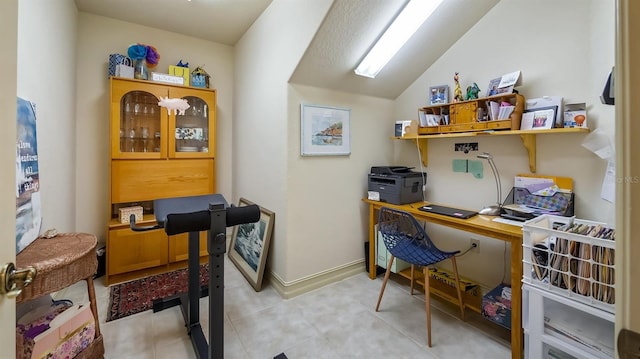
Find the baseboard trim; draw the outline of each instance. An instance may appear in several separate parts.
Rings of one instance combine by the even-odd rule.
[[[273,272],[269,273],[269,282],[276,292],[284,299],[289,299],[313,290],[341,280],[356,275],[365,271],[363,259],[355,262],[319,273],[313,275],[290,283],[286,283]]]

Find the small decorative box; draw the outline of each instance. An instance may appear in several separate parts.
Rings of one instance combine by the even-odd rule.
[[[136,222],[141,221],[143,217],[143,207],[141,206],[135,206],[131,207],[119,208],[120,219],[120,223],[126,224],[130,223],[130,217],[132,214],[136,216],[135,217]]]
[[[167,74],[162,73],[152,72],[152,81],[167,83],[174,84],[183,85],[184,83],[184,79],[183,77]]]

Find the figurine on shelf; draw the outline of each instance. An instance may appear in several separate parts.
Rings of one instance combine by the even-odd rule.
[[[190,106],[186,100],[181,98],[175,98],[161,97],[160,102],[159,100],[158,105],[167,109],[167,113],[171,116],[171,110],[173,110],[174,114],[179,115],[185,115],[185,110],[189,108]]]
[[[209,80],[210,76],[203,68],[203,66],[199,66],[191,73],[192,77],[192,86],[195,87],[205,88],[209,88]]]
[[[477,84],[474,81],[473,86],[469,86],[467,87],[467,91],[466,100],[478,99],[478,95],[480,91],[480,89]]]
[[[454,89],[454,93],[453,102],[457,102],[464,101],[463,93],[462,92],[459,81],[459,73],[455,71],[454,80],[455,85]]]

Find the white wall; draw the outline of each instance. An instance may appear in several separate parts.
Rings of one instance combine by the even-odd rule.
[[[77,230],[96,234],[100,239],[105,240],[107,221],[109,217],[108,199],[109,119],[109,88],[107,67],[109,54],[116,53],[126,54],[129,46],[137,42],[155,46],[160,54],[159,66],[149,71],[168,72],[168,66],[176,64],[180,60],[189,62],[191,71],[200,64],[211,75],[210,87],[217,89],[216,166],[216,191],[224,195],[227,199],[231,198],[232,184],[232,103],[234,87],[233,80],[233,47],[169,32],[81,12],[78,17],[77,64],[75,70],[77,74],[77,98],[76,102],[77,124],[77,169],[76,173],[77,193]]]
[[[289,93],[289,122],[288,137],[290,141],[288,155],[288,206],[287,231],[289,240],[287,244],[288,252],[287,260],[289,281],[305,279],[312,275],[362,261],[364,254],[363,243],[368,240],[368,206],[361,201],[367,194],[367,174],[372,166],[389,164],[391,160],[391,130],[385,125],[392,116],[393,101],[389,100],[299,85],[291,85]],[[302,103],[350,109],[351,152],[350,156],[325,156],[301,157],[300,152],[300,107]]]
[[[427,104],[426,92],[429,86],[448,84],[453,91],[453,72],[460,72],[461,85],[463,89],[475,82],[485,91],[489,80],[512,71],[521,70],[524,84],[517,88],[527,99],[547,95],[564,97],[565,103],[586,102],[588,106],[588,121],[590,129],[601,128],[613,138],[614,107],[601,104],[599,98],[607,76],[614,62],[615,18],[615,6],[612,2],[571,0],[559,1],[546,0],[542,1],[511,0],[500,2],[397,99],[395,111],[397,118],[412,119],[417,118],[417,109]],[[501,176],[503,195],[507,194],[513,184],[513,177],[518,173],[529,173],[527,154],[518,136],[502,136],[491,138],[442,139],[429,141],[429,161],[426,200],[479,209],[495,201],[495,182],[486,162],[483,180],[476,179],[470,174],[452,172],[452,159],[475,159],[476,153],[465,154],[452,151],[456,142],[479,142],[480,152],[490,152],[493,156]],[[614,207],[599,196],[606,163],[580,145],[586,135],[563,134],[537,136],[537,174],[573,177],[576,196],[575,214],[580,218],[614,223]],[[461,273],[486,285],[494,285],[502,280],[504,243],[489,239],[482,239],[480,254],[469,254],[459,259]],[[446,248],[466,249],[469,244],[469,234],[430,226],[436,241]],[[419,166],[414,144],[397,140],[394,146],[397,161],[410,160],[415,166]]]
[[[75,4],[69,0],[55,0],[43,2],[19,0],[18,37],[17,96],[36,103],[37,130],[40,188],[43,220],[42,231],[55,227],[60,232],[75,231],[75,208],[76,189],[74,176],[76,169],[75,154],[76,150],[75,101],[75,70],[77,58],[75,50],[77,19]],[[10,118],[15,122],[15,115]]]
[[[291,243],[308,239],[323,240],[314,236],[308,229],[302,233],[289,231],[289,213],[288,200],[295,195],[289,192],[288,152],[298,139],[289,137],[290,116],[288,112],[288,81],[329,7],[332,0],[305,2],[286,0],[274,0],[236,45],[233,139],[234,158],[233,177],[234,181],[233,198],[234,202],[243,197],[268,209],[275,212],[275,225],[269,253],[272,271],[285,282],[294,279],[293,272],[300,272],[288,262],[300,254],[292,251]],[[309,188],[313,188],[314,181],[307,176],[295,180],[301,183],[309,183]],[[311,273],[306,267],[302,272]],[[320,208],[311,210],[321,213]]]

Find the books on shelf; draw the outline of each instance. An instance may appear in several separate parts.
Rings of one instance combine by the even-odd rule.
[[[508,120],[515,109],[515,106],[511,105],[502,105],[498,102],[494,101],[487,101],[487,111],[489,116],[489,120]]]

